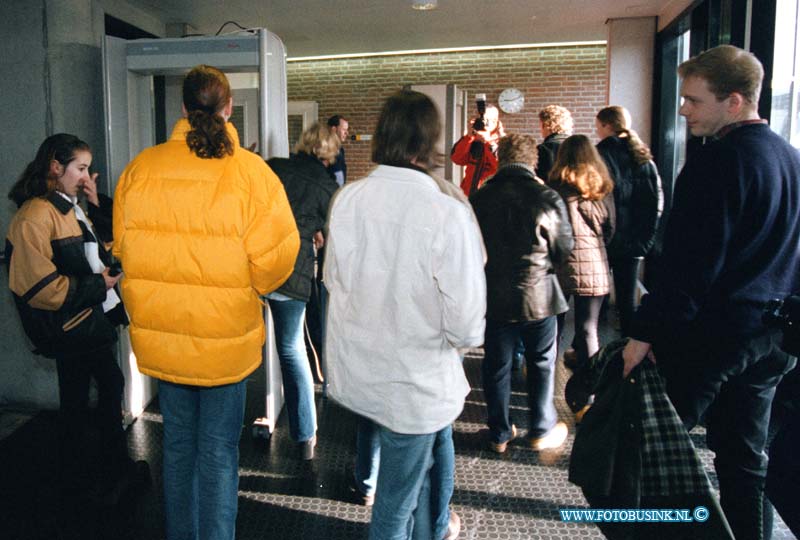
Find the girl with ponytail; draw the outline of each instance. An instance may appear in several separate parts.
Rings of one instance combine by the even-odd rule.
[[[597,135],[601,140],[597,149],[607,166],[615,187],[613,191],[617,216],[616,232],[608,249],[609,262],[613,272],[616,303],[622,334],[628,335],[631,318],[636,306],[635,294],[642,260],[649,253],[655,242],[657,226],[663,207],[663,197],[660,178],[648,147],[630,127],[631,121],[629,112],[621,106],[611,106],[598,111],[595,122]]]
[[[232,112],[232,96],[229,83],[225,75],[218,69],[210,66],[200,65],[193,69],[186,77],[183,84],[183,108],[191,128],[186,137],[187,146],[200,158],[218,158],[233,154],[233,144],[226,131],[225,125]]]

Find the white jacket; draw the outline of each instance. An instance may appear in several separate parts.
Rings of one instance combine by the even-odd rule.
[[[329,294],[325,351],[330,396],[346,407],[400,434],[424,434],[436,432],[453,422],[463,409],[464,399],[470,390],[457,349],[482,344],[485,330],[486,292],[481,234],[466,205],[441,191],[430,175],[411,169],[380,165],[366,178],[343,187],[334,198],[330,212],[324,278]]]

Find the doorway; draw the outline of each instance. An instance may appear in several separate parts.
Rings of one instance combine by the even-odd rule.
[[[302,133],[318,120],[318,103],[315,101],[288,101],[287,105],[288,117],[288,140],[290,152],[292,152]]]

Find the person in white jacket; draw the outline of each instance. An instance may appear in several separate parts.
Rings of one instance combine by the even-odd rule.
[[[390,97],[383,106],[373,140],[372,160],[380,165],[365,178],[343,187],[334,198],[329,217],[328,252],[323,276],[330,293],[326,342],[330,398],[377,425],[380,442],[380,465],[369,539],[419,538],[455,537],[448,525],[454,461],[451,424],[461,413],[469,388],[458,349],[481,345],[485,326],[486,292],[481,234],[468,206],[442,190],[427,171],[437,157],[435,146],[441,129],[438,111],[425,94],[404,90]]]

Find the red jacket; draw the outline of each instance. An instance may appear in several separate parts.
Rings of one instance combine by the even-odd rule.
[[[461,183],[461,188],[465,195],[469,196],[474,187],[476,190],[482,186],[486,179],[494,175],[497,170],[498,162],[489,143],[485,142],[473,135],[469,134],[462,137],[453,147],[451,151],[451,160],[458,165],[466,166],[465,175]],[[474,157],[470,151],[473,142],[482,143],[482,151],[478,157]]]

